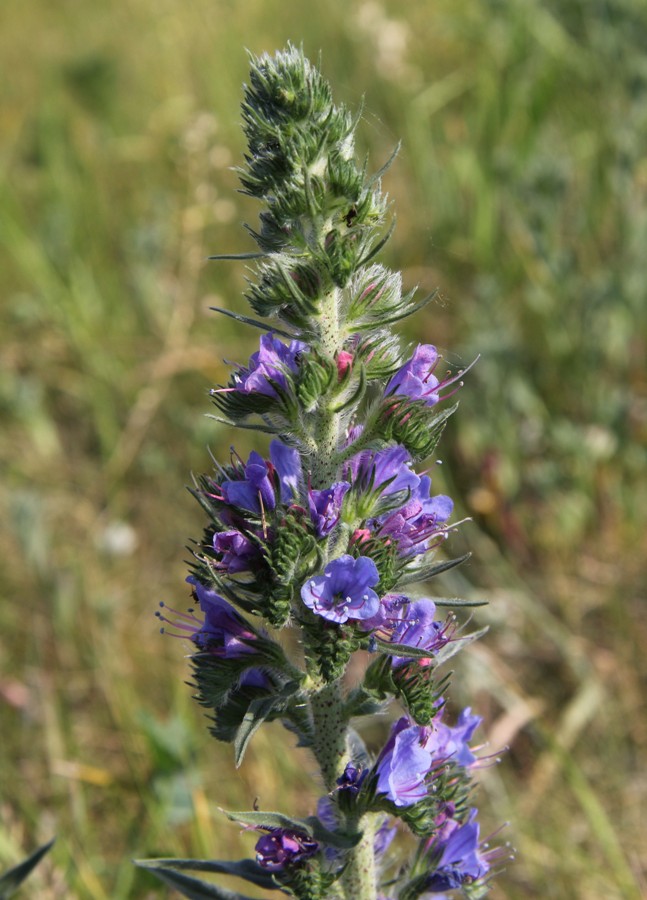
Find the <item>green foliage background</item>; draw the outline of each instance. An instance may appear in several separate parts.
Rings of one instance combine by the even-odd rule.
[[[645,890],[646,727],[645,512],[647,505],[647,304],[644,253],[647,237],[647,8],[641,0],[384,0],[332,0],[318,5],[254,0],[96,0],[6,0],[0,11],[2,60],[0,231],[1,426],[0,713],[0,868],[6,868],[56,832],[58,843],[25,888],[24,896],[97,900],[156,897],[164,890],[128,863],[134,856],[236,856],[250,853],[252,840],[226,823],[216,808],[260,806],[308,814],[314,801],[309,764],[274,726],[256,737],[241,772],[234,774],[230,749],[213,743],[187,685],[186,646],[158,635],[153,613],[159,600],[184,604],[184,542],[201,531],[200,512],[182,486],[209,465],[207,447],[222,458],[234,436],[209,419],[208,387],[227,378],[225,359],[245,362],[258,337],[207,311],[213,304],[243,311],[244,268],[238,264],[204,264],[208,253],[252,249],[240,222],[254,223],[259,210],[239,194],[232,167],[243,155],[238,107],[247,70],[245,50],[273,52],[292,40],[321,62],[338,98],[355,107],[366,97],[361,139],[377,169],[401,137],[403,150],[385,180],[399,223],[384,260],[424,291],[440,287],[439,300],[408,325],[407,338],[438,344],[454,364],[482,356],[468,377],[434,478],[475,521],[451,542],[456,555],[469,546],[475,557],[448,585],[452,590],[491,599],[477,622],[491,624],[490,635],[460,658],[452,696],[484,713],[492,753],[509,744],[502,763],[482,771],[480,801],[488,827],[511,821],[501,837],[516,846],[518,858],[498,880],[494,898],[639,898]],[[246,454],[251,438],[238,434],[235,445]]]

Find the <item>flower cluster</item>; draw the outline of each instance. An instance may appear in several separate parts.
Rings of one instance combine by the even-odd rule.
[[[368,179],[352,154],[356,118],[332,102],[329,86],[298,50],[254,59],[242,109],[249,148],[243,190],[265,203],[258,234],[259,262],[247,296],[256,315],[275,321],[246,320],[263,329],[258,350],[210,395],[226,421],[264,431],[270,438],[267,452],[252,451],[245,461],[233,451],[229,462],[197,481],[194,493],[208,519],[201,539],[195,542],[190,584],[194,604],[186,613],[166,608],[158,616],[191,643],[197,700],[210,712],[215,737],[233,743],[238,765],[254,732],[267,721],[280,720],[312,754],[326,789],[315,815],[300,821],[275,812],[230,815],[259,832],[255,860],[208,863],[212,870],[238,875],[262,887],[280,887],[297,898],[416,898],[476,885],[485,892],[492,857],[481,848],[475,810],[470,807],[471,773],[476,761],[470,742],[481,719],[466,708],[453,726],[446,723],[446,677],[437,672],[464,640],[454,614],[438,614],[451,601],[410,593],[409,585],[428,580],[461,561],[436,557],[452,530],[453,500],[435,490],[423,462],[432,454],[452,407],[444,403],[458,388],[461,373],[439,376],[440,354],[430,343],[403,350],[389,327],[425,303],[401,291],[401,277],[372,261],[380,246],[386,206],[378,178]],[[379,754],[371,754],[358,735],[362,719],[394,702],[404,707]],[[387,875],[388,849],[399,822],[420,844],[411,861]],[[352,688],[344,677],[351,657],[359,650],[369,659],[362,679]],[[189,875],[173,881],[170,863],[164,877],[181,892],[192,887]],[[293,629],[298,640],[280,641],[280,629]]]

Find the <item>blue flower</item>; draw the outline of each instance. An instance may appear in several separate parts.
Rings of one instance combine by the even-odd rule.
[[[382,599],[382,621],[376,624],[378,636],[397,644],[401,644],[429,652],[430,659],[416,659],[420,665],[428,665],[432,660],[433,655],[451,640],[450,626],[453,620],[449,619],[444,622],[435,619],[436,607],[432,599],[426,598],[413,600],[401,595],[391,595]],[[411,657],[401,656],[393,656],[392,665],[397,668],[411,661]]]
[[[435,541],[444,539],[446,532],[444,524],[453,511],[453,501],[446,495],[430,496],[431,480],[428,476],[421,476],[410,498],[404,505],[373,520],[369,523],[378,535],[388,537],[398,542],[398,550],[401,556],[420,554],[429,549]]]
[[[280,498],[282,502],[289,505],[299,498],[303,479],[301,461],[299,453],[295,448],[289,447],[278,440],[273,440],[270,445],[270,460],[279,478],[280,492]]]
[[[315,576],[307,581],[301,589],[301,596],[305,605],[318,615],[332,622],[343,623],[349,620],[361,620],[375,618],[380,608],[379,596],[372,589],[379,581],[379,575],[376,565],[370,558],[362,556],[355,558],[347,554],[332,561],[325,567],[323,575]]]
[[[364,780],[369,770],[357,766],[350,761],[346,766],[343,773],[336,781],[339,791],[344,791],[353,796],[357,795]]]
[[[349,482],[337,482],[329,488],[321,490],[309,490],[308,499],[310,514],[318,537],[325,537],[331,532],[339,520],[341,513],[343,499],[350,488]]]
[[[403,491],[415,492],[421,479],[411,468],[411,457],[407,450],[399,445],[378,451],[363,451],[352,457],[348,464],[348,470],[354,484],[362,491],[371,490],[382,488],[381,493],[387,495]]]
[[[287,378],[289,374],[297,372],[300,354],[309,348],[302,341],[293,341],[287,346],[270,333],[261,337],[259,350],[251,356],[247,368],[242,368],[233,375],[233,389],[245,393],[256,393],[271,397],[277,397],[276,386],[284,390],[287,386]]]
[[[428,729],[410,723],[406,717],[402,717],[393,727],[389,738],[375,764],[375,770],[377,777],[377,793],[383,794],[398,807],[410,806],[424,799],[427,795],[427,778],[434,764],[434,756],[426,746],[428,739]]]
[[[420,801],[426,797],[428,790],[427,784],[434,771],[450,760],[460,766],[470,767],[476,760],[467,743],[482,720],[467,708],[459,715],[458,725],[453,728],[442,723],[442,712],[435,717],[430,726],[413,725],[407,717],[403,717],[394,724],[389,737],[374,766],[374,771],[377,777],[377,793],[383,794],[397,806],[409,806]]]
[[[294,502],[300,490],[302,479],[301,463],[298,451],[276,440],[270,444],[270,460],[266,461],[255,451],[251,451],[247,463],[237,462],[237,473],[242,477],[224,480],[220,486],[222,497],[226,503],[256,513],[275,509],[278,500],[288,504]],[[276,497],[274,474],[278,478],[280,498]],[[229,518],[225,513],[223,521]]]
[[[434,860],[434,869],[429,876],[425,887],[428,892],[436,896],[442,891],[454,889],[473,882],[486,875],[490,867],[486,855],[480,852],[479,826],[475,819],[477,811],[472,809],[466,822],[461,825],[450,819],[430,841],[427,846],[428,855]]]
[[[273,872],[277,872],[302,863],[317,853],[319,846],[317,841],[305,833],[285,828],[271,828],[269,833],[260,837],[255,846],[257,863],[265,869]]]
[[[443,710],[437,715],[432,723],[435,736],[436,755],[439,760],[453,760],[459,765],[467,768],[477,761],[477,757],[473,753],[468,744],[477,728],[482,723],[482,718],[471,713],[471,708],[467,707],[459,715],[456,727],[449,726],[442,722]]]
[[[388,383],[385,390],[385,397],[399,395],[414,401],[423,400],[426,406],[431,407],[453,395],[463,384],[459,379],[469,370],[476,360],[466,367],[440,381],[434,374],[439,358],[436,348],[432,345],[423,345],[419,344],[411,357],[395,374]],[[447,393],[441,393],[444,389],[457,382],[456,388]]]
[[[213,542],[214,550],[223,556],[218,564],[231,575],[248,570],[260,559],[261,553],[259,546],[253,541],[237,530],[214,533]]]
[[[441,385],[433,373],[438,361],[438,354],[436,348],[432,345],[418,345],[411,359],[400,368],[387,384],[385,393],[402,395],[414,400],[423,399],[428,406],[432,406],[439,402],[440,398],[438,391]]]
[[[224,599],[213,590],[204,586],[192,575],[185,580],[192,585],[205,619],[194,631],[191,638],[198,647],[216,655],[231,659],[237,658],[255,652],[249,643],[255,641],[258,636],[238,612]]]
[[[246,464],[242,464],[242,478],[223,481],[220,487],[224,499],[227,503],[259,514],[264,509],[274,509],[276,504],[274,489],[269,474],[269,469],[267,463],[256,451],[252,451]]]

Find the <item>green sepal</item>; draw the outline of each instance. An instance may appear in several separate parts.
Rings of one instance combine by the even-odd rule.
[[[235,376],[233,376],[225,389],[215,389],[210,392],[212,402],[231,422],[235,427],[250,415],[280,417],[282,421],[281,431],[291,430],[298,422],[299,408],[292,384],[294,374],[286,372],[287,387],[286,388],[268,376],[267,381],[274,391],[274,396],[255,391],[248,392],[236,388]],[[268,430],[268,420],[265,418],[265,426],[264,430]],[[271,428],[275,433],[279,433],[279,427]]]
[[[321,549],[310,530],[311,526],[309,520],[299,507],[289,508],[281,519],[275,523],[274,538],[266,547],[266,556],[269,579],[259,586],[265,593],[262,611],[272,626],[279,628],[286,624],[291,614],[295,590],[295,586],[302,584],[311,573],[317,569],[321,561]]]
[[[366,391],[367,383],[366,368],[361,364],[354,366],[353,378],[345,379],[340,386],[342,390],[335,400],[329,404],[329,411],[336,413],[355,409],[361,401]]]
[[[438,815],[449,802],[454,805],[453,817],[460,821],[467,815],[472,785],[468,771],[451,760],[443,763],[430,774],[429,783],[432,788],[423,800],[411,806],[397,809],[396,815],[404,821],[413,833],[422,838],[428,837],[435,832]]]
[[[399,394],[392,394],[382,398],[380,422],[386,437],[402,445],[408,450],[414,460],[424,459],[432,455],[441,437],[445,424],[458,407],[458,402],[438,413],[432,413],[433,407],[429,407],[424,400],[412,400]]]
[[[54,838],[40,847],[24,860],[4,873],[0,878],[0,900],[6,900],[14,894],[36,866],[54,844],[56,838]]]
[[[423,308],[436,296],[436,291],[432,292],[419,300],[415,300],[416,289],[412,290],[403,295],[401,274],[393,272],[380,264],[361,268],[348,288],[353,295],[348,308],[349,330],[360,331],[382,327],[399,321]]]
[[[303,264],[291,270],[287,269],[285,263],[272,255],[258,269],[258,281],[250,286],[245,296],[255,312],[264,317],[277,315],[292,326],[307,331],[311,326],[310,317],[317,314],[321,289],[313,291],[311,285],[311,279],[306,277],[312,270]],[[303,289],[299,286],[299,282],[303,285]]]
[[[399,699],[417,724],[428,726],[440,708],[440,701],[449,683],[449,675],[444,676],[439,682],[434,682],[434,671],[437,666],[435,656],[427,654],[426,658],[430,658],[434,661],[428,666],[421,666],[415,659],[394,668],[389,656],[383,656],[373,661],[366,670],[363,684],[350,694],[347,705],[348,714],[354,716],[365,714],[364,710],[372,712],[371,704],[382,704],[392,697]]]
[[[209,729],[212,735],[223,742],[234,743],[236,750],[236,766],[240,765],[247,747],[251,738],[261,724],[279,719],[285,719],[290,722],[292,730],[298,734],[302,745],[308,746],[310,739],[306,723],[297,711],[304,704],[297,682],[291,682],[279,689],[267,690],[263,688],[244,686],[230,693],[224,702],[214,710],[213,725]]]
[[[449,684],[451,673],[445,675],[437,683],[434,679],[434,666],[422,666],[415,661],[398,667],[393,670],[392,678],[396,689],[396,695],[401,701],[414,721],[420,726],[429,726],[442,705],[442,698]]]
[[[296,388],[296,393],[304,412],[309,413],[314,411],[322,396],[328,392],[337,380],[337,367],[335,361],[327,358],[312,350],[303,359]]]
[[[363,636],[358,638],[353,627],[330,622],[318,616],[313,615],[303,619],[300,623],[303,629],[306,658],[309,669],[317,676],[321,676],[326,682],[331,683],[342,676],[353,652],[360,648]]]
[[[361,361],[365,368],[369,382],[380,381],[380,388],[385,380],[393,376],[403,364],[399,337],[387,329],[375,327],[369,331],[357,336],[356,342],[352,348],[357,360]]]

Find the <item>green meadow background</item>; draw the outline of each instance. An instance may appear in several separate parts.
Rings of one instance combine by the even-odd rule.
[[[490,599],[474,624],[491,626],[487,637],[457,659],[451,697],[456,706],[469,703],[484,716],[483,753],[503,758],[480,772],[479,800],[486,834],[509,822],[497,839],[513,844],[517,858],[497,880],[492,898],[611,900],[646,896],[647,723],[646,690],[647,355],[647,5],[641,0],[330,0],[317,4],[264,0],[5,0],[0,9],[0,163],[0,418],[0,871],[55,834],[58,842],[20,894],[40,900],[122,900],[168,896],[131,858],[160,855],[232,858],[250,854],[255,840],[224,820],[218,808],[269,808],[308,815],[317,796],[310,763],[274,725],[257,735],[238,774],[229,747],[214,743],[188,686],[187,644],[158,635],[157,603],[185,604],[186,543],[201,533],[203,516],[184,486],[235,442],[243,455],[265,439],[233,434],[209,418],[208,387],[228,379],[226,360],[245,362],[259,336],[209,311],[211,305],[244,311],[245,264],[204,262],[208,254],[252,249],[242,222],[256,223],[257,206],[239,193],[235,171],[244,151],[238,110],[249,50],[274,52],[291,40],[320,61],[338,99],[356,108],[365,97],[359,144],[377,170],[401,138],[400,156],[384,180],[398,223],[382,259],[422,291],[440,290],[432,306],[402,327],[406,340],[436,343],[453,365],[481,356],[462,389],[460,410],[446,430],[433,481],[456,498],[459,514],[473,518],[450,543],[453,555],[473,550],[471,562],[434,590]],[[387,730],[386,718],[368,738],[377,747]]]

